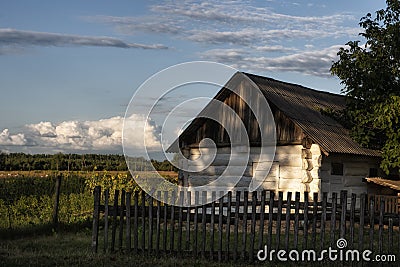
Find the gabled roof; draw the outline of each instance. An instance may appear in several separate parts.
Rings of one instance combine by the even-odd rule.
[[[345,108],[345,97],[341,95],[319,91],[294,84],[279,81],[269,78],[247,73],[240,73],[245,75],[250,79],[258,86],[269,103],[273,105],[280,110],[302,130],[315,143],[319,145],[326,154],[335,153],[353,154],[367,156],[380,156],[379,151],[368,149],[362,147],[350,137],[349,131],[329,116],[321,114],[321,110],[331,109],[332,110],[341,110]],[[189,135],[199,127],[200,123],[195,119],[180,136],[181,139]],[[223,90],[222,88],[215,98],[219,99]],[[178,144],[175,142],[168,150],[172,150]]]

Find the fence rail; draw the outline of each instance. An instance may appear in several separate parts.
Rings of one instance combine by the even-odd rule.
[[[300,192],[289,192],[285,195],[281,191],[276,195],[272,192],[230,192],[217,200],[217,192],[211,192],[214,202],[199,206],[178,206],[163,204],[168,200],[178,204],[189,203],[200,203],[201,198],[206,199],[210,192],[192,193],[157,192],[157,201],[143,192],[114,191],[112,195],[107,189],[101,195],[101,189],[96,187],[94,193],[94,206],[92,244],[93,251],[137,253],[146,253],[154,255],[169,254],[209,258],[220,261],[256,261],[258,251],[265,249],[277,251],[281,249],[287,251],[312,249],[319,252],[330,247],[337,249],[337,241],[340,237],[346,240],[346,249],[370,250],[376,254],[392,254],[400,259],[400,213],[385,213],[385,198],[380,196],[376,198],[363,194],[357,197],[354,193],[350,197],[349,205],[347,192],[333,193],[329,201],[327,192],[321,195],[304,193],[304,201],[300,202]],[[376,201],[378,201],[380,209],[376,212]]]

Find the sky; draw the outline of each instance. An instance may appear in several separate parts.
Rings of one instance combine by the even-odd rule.
[[[336,56],[337,50],[351,40],[361,40],[358,34],[362,29],[358,25],[360,18],[366,14],[385,7],[385,0],[348,1],[252,0],[210,1],[107,1],[103,0],[71,1],[38,0],[0,1],[0,152],[50,153],[122,153],[121,140],[125,111],[136,90],[152,75],[176,64],[193,61],[211,61],[225,64],[239,70],[273,78],[328,92],[339,93],[342,87],[338,79],[330,75],[329,69]],[[160,139],[161,123],[150,118],[143,119],[139,114],[130,114],[130,119],[137,122],[135,126],[139,133],[131,136],[133,148],[145,136],[157,143]],[[199,87],[187,87],[185,94],[195,97]]]

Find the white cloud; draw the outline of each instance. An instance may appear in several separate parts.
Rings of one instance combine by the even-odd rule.
[[[14,146],[27,145],[28,142],[27,141],[24,134],[23,133],[13,134],[15,135],[10,134],[8,129],[4,129],[0,134],[0,145],[9,146]]]
[[[49,122],[42,122],[26,125],[23,132],[15,134],[10,134],[8,129],[4,129],[0,134],[0,146],[1,150],[8,149],[12,151],[24,151],[26,146],[30,146],[30,152],[44,152],[49,153],[57,151],[66,152],[93,152],[122,153],[122,129],[124,118],[120,116],[93,121],[64,121],[57,124]],[[143,150],[143,138],[146,138],[146,145],[151,149],[160,147],[160,128],[149,118],[145,127],[145,117],[134,114],[128,118],[129,125],[132,126],[125,137],[126,143],[131,149]],[[16,148],[20,145],[20,149]]]
[[[117,31],[134,35],[140,32],[155,34],[163,33],[175,39],[178,38],[200,44],[205,51],[199,53],[203,58],[216,61],[230,65],[244,71],[291,71],[320,76],[328,77],[330,65],[335,56],[328,52],[333,51],[336,47],[326,48],[334,39],[336,44],[358,36],[357,19],[351,14],[343,12],[317,16],[298,16],[275,11],[271,6],[279,4],[266,3],[254,5],[252,1],[241,0],[225,1],[218,1],[214,0],[205,2],[192,0],[173,1],[168,0],[150,5],[150,13],[143,16],[132,17],[102,16],[85,17],[85,19],[94,22],[107,24],[113,26]],[[350,21],[354,27],[348,27]]]
[[[352,15],[344,13],[335,14],[324,16],[296,16],[274,12],[270,7],[253,6],[249,1],[213,1],[201,2],[186,0],[188,1],[165,1],[160,4],[155,4],[150,7],[152,12],[150,15],[135,17],[122,17],[101,15],[85,17],[85,19],[94,22],[109,24],[126,34],[135,34],[139,32],[172,34],[188,40],[210,44],[231,43],[236,43],[240,45],[248,45],[252,42],[260,42],[273,38],[284,38],[288,39],[303,38],[321,38],[354,35],[358,33],[357,29],[344,26],[344,22],[355,20]]]
[[[279,71],[296,72],[323,77],[329,77],[330,73],[329,70],[333,61],[337,60],[337,53],[342,45],[336,45],[319,50],[300,52],[288,55],[277,57],[265,57],[261,56],[255,57],[251,54],[243,50],[223,49],[216,49],[207,51],[202,54],[203,58],[210,60],[213,60],[226,63],[240,69],[247,69],[260,72],[271,71]]]
[[[119,39],[105,36],[88,36],[54,33],[42,32],[28,31],[5,28],[0,28],[0,54],[14,53],[19,50],[19,51],[23,48],[29,46],[85,46],[108,47],[124,48],[126,49],[130,48],[153,49],[165,49],[168,47],[158,44],[153,44],[149,45],[145,44],[133,43],[126,42]]]

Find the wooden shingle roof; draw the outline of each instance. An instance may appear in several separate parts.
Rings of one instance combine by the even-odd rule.
[[[349,130],[345,128],[329,116],[322,114],[321,110],[331,109],[332,110],[343,110],[346,105],[344,96],[336,94],[315,90],[298,85],[287,83],[264,77],[245,73],[260,89],[270,104],[271,102],[304,131],[304,133],[308,136],[323,149],[325,153],[338,153],[353,154],[369,156],[380,156],[379,151],[368,149],[362,147],[350,137]]]
[[[334,153],[353,154],[365,156],[380,156],[379,151],[368,149],[362,147],[350,137],[349,131],[329,116],[322,114],[320,110],[343,110],[346,104],[344,96],[312,89],[299,85],[284,82],[265,77],[247,73],[237,73],[240,75],[245,75],[258,86],[261,91],[268,102],[280,110],[302,130],[315,143],[319,145],[325,154]],[[201,124],[201,120],[195,119],[183,132],[178,139],[185,139],[185,136],[190,136]],[[219,100],[226,94],[227,89],[222,88],[215,98]],[[178,142],[176,140],[166,152],[172,152],[176,151]]]

